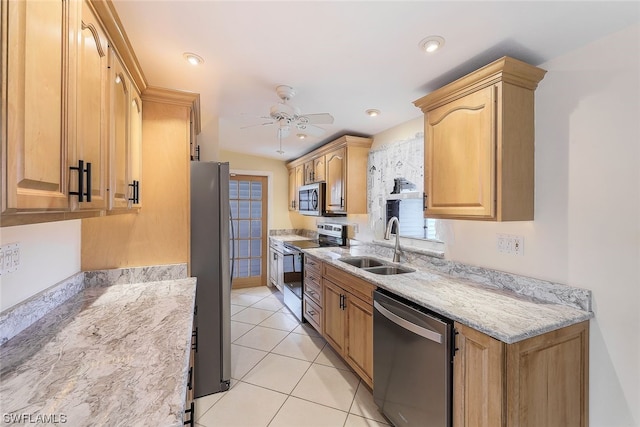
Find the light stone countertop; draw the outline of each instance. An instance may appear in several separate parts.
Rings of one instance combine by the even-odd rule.
[[[403,262],[401,266],[413,268],[416,272],[387,276],[371,273],[337,260],[343,256],[369,255],[393,264],[390,258],[386,258],[377,253],[370,253],[366,247],[353,246],[349,248],[318,248],[302,250],[310,255],[361,278],[444,316],[473,328],[508,344],[587,320],[593,317],[593,312],[563,304],[545,301],[503,288],[493,287],[467,279],[443,273],[419,263]],[[550,286],[553,292],[564,293],[563,286]],[[536,279],[531,279],[531,287],[541,286]],[[583,290],[567,287],[567,293],[575,290],[578,294]],[[547,289],[540,289],[540,294],[551,292]]]
[[[0,404],[5,425],[8,415],[32,414],[28,422],[46,417],[67,425],[117,426],[122,425],[182,426],[195,300],[196,278],[187,278],[143,283],[88,286],[0,347]]]

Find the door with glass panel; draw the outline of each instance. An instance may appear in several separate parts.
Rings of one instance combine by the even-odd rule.
[[[233,274],[233,288],[267,285],[266,251],[267,245],[267,224],[266,220],[267,206],[267,178],[263,176],[232,175],[229,182],[230,188],[229,196],[233,228],[233,232],[230,238],[230,249]]]

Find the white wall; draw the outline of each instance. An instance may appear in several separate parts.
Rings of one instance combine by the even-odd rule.
[[[549,71],[536,90],[536,154],[535,221],[499,223],[477,221],[447,220],[437,221],[438,237],[445,241],[447,259],[558,282],[592,290],[595,316],[590,329],[590,426],[595,427],[640,426],[640,66],[640,27],[634,26],[539,66]],[[524,257],[498,253],[496,249],[496,233],[524,235]],[[413,136],[423,125],[410,121],[381,135],[376,141],[397,140]]]
[[[22,226],[0,228],[0,243],[3,245],[16,242],[20,243],[21,256],[19,269],[13,273],[3,275],[0,279],[0,312],[73,275],[80,271],[81,259],[81,220],[72,220]]]

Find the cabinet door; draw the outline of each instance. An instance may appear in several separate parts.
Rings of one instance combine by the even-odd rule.
[[[77,164],[78,159],[91,164],[91,202],[81,202],[79,208],[107,208],[106,190],[107,186],[107,176],[106,172],[108,151],[107,128],[108,121],[107,108],[108,48],[107,39],[88,1],[84,0],[81,6],[81,16],[80,33],[78,38],[77,61],[78,70],[76,118],[77,127],[75,156],[71,156],[72,164]],[[77,176],[75,171],[70,178],[72,188],[76,188]]]
[[[313,167],[314,165],[313,161],[309,161],[303,165],[304,173],[304,184],[309,184],[314,182],[314,171]]]
[[[114,51],[110,48],[111,63],[109,80],[111,107],[110,134],[109,177],[109,209],[116,209],[127,208],[129,196],[128,166],[129,136],[129,102],[131,89],[129,80],[126,76],[123,65],[115,55]]]
[[[7,37],[2,37],[2,50],[7,56],[1,60],[3,78],[2,93],[2,141],[6,148],[6,179],[3,190],[2,211],[7,212],[27,210],[64,210],[68,208],[66,177],[67,173],[65,120],[67,64],[64,60],[68,50],[68,27],[69,1],[3,1],[2,26]]]
[[[129,165],[130,169],[129,184],[136,183],[136,187],[130,187],[129,195],[133,198],[132,205],[138,207],[142,206],[142,192],[141,188],[142,174],[142,102],[139,94],[129,79],[131,88],[130,92],[129,119],[130,132],[129,133]],[[132,195],[135,188],[135,199]]]
[[[350,294],[347,297],[346,313],[347,333],[346,353],[345,357],[349,360],[351,365],[368,384],[371,388],[373,385],[373,312],[371,304],[366,303]]]
[[[455,353],[453,370],[454,374],[453,423],[454,427],[496,427],[503,426],[505,421],[503,417],[504,383],[504,344],[497,340],[477,331],[460,324],[456,323],[455,327],[458,332],[456,346],[459,350]]]
[[[323,303],[324,323],[323,327],[325,339],[330,342],[334,349],[343,355],[345,348],[345,316],[343,307],[345,293],[342,289],[324,278],[323,283]]]
[[[340,212],[345,210],[345,201],[344,197],[345,185],[345,168],[346,166],[345,149],[341,148],[326,155],[326,210],[330,212],[336,211]]]
[[[493,218],[495,214],[495,170],[496,158],[495,99],[495,86],[490,86],[427,112],[425,119],[425,186],[427,197],[427,209],[424,216],[469,217]]]
[[[326,165],[325,164],[325,156],[321,156],[313,160],[314,179],[316,182],[320,182],[325,181],[326,172],[325,169]]]
[[[296,174],[296,169],[291,167],[288,171],[289,198],[288,203],[288,211],[294,211],[297,209],[296,204],[297,197]]]
[[[272,284],[277,287],[278,283],[278,254],[276,251],[271,248],[269,250],[269,279]]]

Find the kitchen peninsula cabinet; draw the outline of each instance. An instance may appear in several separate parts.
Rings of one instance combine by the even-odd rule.
[[[504,57],[413,102],[424,112],[425,140],[425,174],[424,183],[426,202],[425,218],[456,218],[503,221],[522,220],[533,220],[534,210],[534,91],[546,71],[509,57]]]
[[[500,426],[535,427],[539,426],[556,427],[586,427],[588,423],[588,349],[589,325],[587,321],[550,332],[512,344],[506,344],[480,332],[459,323],[455,323],[457,352],[454,358],[454,370],[453,427],[491,427]]]
[[[369,387],[373,387],[373,293],[375,286],[366,281],[352,275],[330,265],[323,263],[323,336],[330,344],[347,362]]]

